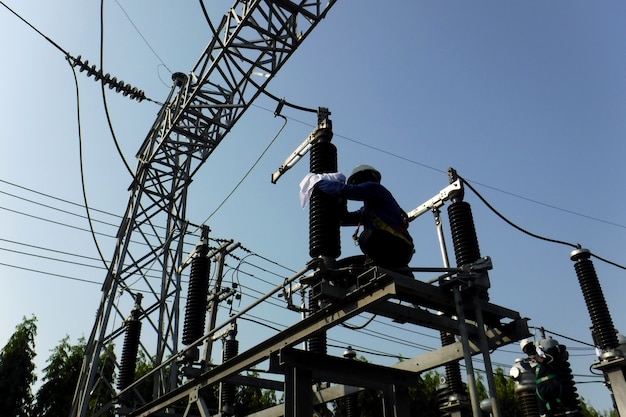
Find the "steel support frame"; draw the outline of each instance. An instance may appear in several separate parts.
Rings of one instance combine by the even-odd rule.
[[[603,360],[593,366],[594,369],[599,370],[603,372],[610,385],[610,389],[614,400],[614,403],[619,415],[626,415],[626,357],[618,356]]]
[[[154,415],[182,401],[189,401],[194,392],[228,379],[269,359],[279,353],[289,365],[285,382],[294,385],[288,388],[286,395],[303,393],[302,383],[314,377],[316,372],[327,371],[318,376],[337,380],[341,383],[364,385],[377,384],[380,388],[380,380],[368,384],[363,377],[358,381],[346,379],[345,373],[334,374],[323,365],[326,361],[336,367],[335,361],[345,361],[342,366],[353,367],[368,365],[324,355],[323,360],[316,361],[316,371],[310,369],[310,360],[296,355],[312,355],[308,352],[299,353],[295,350],[289,349],[318,332],[325,331],[363,312],[375,310],[392,299],[407,300],[420,304],[434,305],[450,310],[455,302],[450,294],[446,297],[445,289],[422,283],[411,278],[375,267],[366,272],[371,277],[367,283],[353,291],[347,292],[343,298],[335,300],[316,313],[246,351],[146,405],[128,413],[129,417],[146,417]],[[388,378],[389,385],[411,385],[401,380],[402,372],[415,377],[419,373],[463,358],[465,352],[461,343],[457,342],[416,358],[403,361],[385,370],[385,373],[394,376]],[[516,312],[484,302],[485,311],[507,313],[500,318],[512,320],[486,332],[488,348],[493,349],[521,339],[530,335],[526,322]],[[278,416],[297,411],[302,407],[316,403],[323,399],[327,400],[337,394],[323,397],[311,392],[310,383],[302,403],[296,403],[297,399],[290,399],[288,404],[277,406],[254,415]],[[473,355],[481,352],[480,342],[473,336],[468,345]],[[381,372],[370,372],[372,382],[381,377]],[[439,315],[432,313],[431,318],[436,321]],[[355,392],[351,388],[342,392]],[[428,287],[430,291],[420,292]],[[391,407],[405,407],[400,404]],[[370,371],[376,365],[370,365]]]

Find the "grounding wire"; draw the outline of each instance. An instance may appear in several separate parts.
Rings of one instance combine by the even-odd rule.
[[[202,225],[206,225],[210,218],[218,212],[228,200],[235,192],[252,171],[258,164],[262,158],[272,145],[277,139],[284,129],[287,123],[287,118],[281,115],[278,115],[284,119],[284,123],[266,147],[261,153],[256,160],[240,180],[230,192],[211,214],[205,219]]]
[[[262,259],[267,260],[269,259],[267,258],[263,258],[265,257],[260,256]],[[259,278],[255,276],[251,274],[250,274],[253,278],[257,278],[257,279]],[[254,265],[248,262],[245,262],[251,265]],[[70,277],[68,277],[68,279],[73,279]],[[42,271],[39,272],[43,273]],[[14,267],[16,266],[11,266]],[[76,204],[75,202],[74,204]],[[393,354],[392,356],[394,356]],[[395,356],[397,356],[396,354]]]
[[[95,231],[91,217],[89,207],[86,190],[85,182],[83,158],[83,146],[81,122],[80,103],[80,94],[78,80],[75,69],[68,60],[75,82],[76,96],[76,104],[77,126],[78,133],[79,155],[79,160],[81,183],[82,192],[84,203],[84,205],[87,217],[91,236],[101,260],[106,269],[108,270],[109,266],[100,247]]]
[[[276,261],[269,259],[255,252],[253,252],[253,255],[257,257],[270,263],[285,269],[290,272],[294,273],[297,271],[293,269],[280,264]],[[277,274],[275,275],[279,276],[281,275]]]
[[[64,54],[69,64],[72,68],[76,87],[79,128],[79,138],[81,145],[81,173],[83,172],[82,163],[82,142],[80,130],[80,114],[79,93],[77,76],[71,61],[73,59],[70,54],[61,47],[55,42],[36,28],[29,22],[14,11],[3,2],[0,2],[3,6],[43,37],[56,48]],[[118,152],[131,176],[134,178],[134,175],[122,153],[111,122],[106,99],[105,91],[104,87],[106,83],[103,77],[101,86],[106,118]],[[104,0],[101,0],[101,18],[100,55],[101,63],[103,60],[103,42],[104,34],[103,30],[104,8]],[[97,242],[91,221],[90,226],[91,233],[102,261],[106,266],[107,263]],[[89,208],[86,201],[86,196],[84,182],[84,176],[80,175],[83,180],[83,195],[85,199],[85,206],[88,218],[90,218],[89,212]]]
[[[621,224],[602,219],[559,207],[513,193],[491,186],[481,183],[475,182],[475,183],[516,198],[525,200],[532,203],[563,212],[595,221],[622,228],[626,228],[626,225]],[[367,144],[344,135],[333,132],[333,138],[340,138],[358,145],[392,157],[439,173],[447,174],[447,170],[443,170],[398,154],[386,150],[372,145]],[[288,118],[292,121],[313,128],[316,127],[310,123],[291,117]],[[274,112],[266,107],[252,104],[256,107],[268,112]]]
[[[563,335],[548,329],[542,328],[546,333],[549,333],[562,338],[581,344],[587,346],[592,347],[596,347],[591,343],[586,342],[573,338]]]
[[[469,189],[473,191],[478,198],[495,214],[501,219],[514,228],[519,231],[532,237],[545,241],[553,243],[561,244],[567,246],[575,248],[579,248],[579,245],[567,242],[549,238],[535,234],[517,225],[504,216],[489,203],[469,182],[460,176],[458,177]]]
[[[58,262],[71,265],[83,266],[84,267],[97,269],[101,270],[106,269],[99,265],[93,265],[85,263],[75,261],[71,261],[63,259],[37,254],[27,252],[8,248],[0,247],[0,251],[10,252],[16,254],[27,256],[31,256],[36,257],[40,259],[52,260]],[[92,257],[88,259],[93,259]],[[96,259],[99,261],[101,259]]]
[[[48,218],[36,216],[24,212],[24,210],[15,210],[5,207],[0,206],[0,209],[15,213],[20,215],[55,224],[69,228],[73,228],[82,231],[89,232],[89,230],[81,227],[62,222],[54,221]],[[64,203],[72,205],[80,208],[85,207],[81,204],[63,199],[26,187],[4,180],[0,180],[0,182],[14,187]],[[86,218],[86,216],[75,213],[69,211],[27,198],[3,191],[0,192],[12,197],[18,199],[66,214],[82,218]],[[258,253],[251,251],[243,246],[239,248],[248,254],[252,254],[259,259],[286,270],[292,271],[292,269],[266,257]],[[282,275],[248,261],[245,263],[264,272],[283,278],[285,277]],[[98,209],[90,208],[90,211],[103,213],[118,218],[123,218],[121,216]],[[112,227],[117,226],[111,223],[92,219],[94,222],[98,222]],[[116,238],[112,234],[96,233],[99,235],[111,238]],[[134,242],[140,244],[145,244],[145,242]],[[219,242],[221,239],[211,239]],[[236,255],[231,255],[233,258],[237,259]],[[12,242],[5,239],[0,239],[8,242]]]
[[[106,116],[113,139],[120,155],[129,173],[134,177],[133,173],[124,157],[116,137],[110,118],[104,90],[104,83],[102,83],[102,93]],[[281,115],[284,118],[285,122],[276,136],[261,155],[257,161],[235,188],[227,197],[224,201],[209,217],[210,218],[228,199],[258,162],[263,155],[282,131],[287,123],[287,118]],[[3,5],[46,39],[67,56],[70,55],[57,44],[15,13],[2,2]],[[315,112],[317,110],[297,106],[277,98],[269,93],[265,92],[268,96],[280,102],[296,109]],[[84,186],[84,174],[83,177],[83,192],[85,200],[85,206],[87,209],[87,215],[90,221],[90,231],[95,240],[95,233],[92,226]],[[102,63],[103,47],[103,1],[101,4],[101,61]],[[99,282],[92,281],[54,274],[48,272],[49,275],[85,282],[100,284]],[[100,255],[101,259],[106,267],[106,263],[96,239],[96,246]],[[77,99],[78,97],[78,82],[74,71],[77,90]],[[18,268],[43,273],[43,271],[38,271],[31,269],[18,267]],[[14,267],[16,266],[4,264],[2,265]],[[79,117],[79,132],[80,130],[80,114]],[[81,173],[82,171],[82,156],[81,158]]]
[[[1,194],[11,197],[33,204],[47,208],[62,213],[81,218],[85,218],[85,216],[70,211],[55,207],[42,203],[23,197],[4,191],[0,191],[0,195]],[[115,224],[99,220],[94,220],[92,221],[108,226],[116,227],[120,224]],[[85,207],[77,203],[77,206],[84,208]]]
[[[84,203],[82,204],[74,202],[54,196],[26,187],[4,180],[0,180],[0,182],[39,195],[84,209],[85,208]],[[47,208],[63,213],[82,218],[87,218],[86,216],[75,213],[40,202],[39,202],[4,191],[0,191],[0,193],[24,201]],[[56,223],[65,226],[74,228],[79,228],[78,227],[67,224],[60,223],[47,219],[38,217],[4,207],[0,206],[0,208],[5,210],[29,217],[36,218],[40,220]],[[89,207],[89,212],[97,212],[111,216],[119,219],[123,219],[123,216],[102,210],[91,207]],[[113,224],[105,221],[94,219],[94,222],[113,227],[119,227],[119,224]],[[100,235],[115,238],[115,236],[98,233]],[[165,227],[156,225],[155,228],[160,229],[166,229]],[[134,241],[133,243],[145,244],[145,242],[140,242]],[[187,234],[193,236],[194,232],[187,232]],[[219,241],[221,239],[212,239],[209,240]],[[79,229],[84,231],[85,229],[80,228]]]
[[[114,129],[112,123],[108,107],[105,90],[106,83],[104,78],[101,78],[101,91],[104,110],[108,126],[117,151],[123,163],[134,182],[135,178],[134,173],[124,155],[122,151]],[[100,15],[100,67],[103,73],[104,71],[104,0],[101,0]]]
[[[273,275],[284,280],[286,277],[283,275],[274,272],[262,267],[258,265],[253,264],[249,262],[246,262],[244,257],[239,264],[236,269],[238,269],[244,264],[250,265],[250,266],[268,274]],[[269,285],[273,285],[275,284],[265,280],[261,280]],[[255,255],[251,254],[247,256],[253,256]]]
[[[173,74],[171,70],[165,63],[157,53],[148,41],[143,35],[130,16],[122,5],[118,0],[115,1],[122,11],[130,23],[138,34],[142,39],[147,46],[154,55],[160,62],[162,66],[166,68],[170,74]]]
[[[346,322],[342,322],[341,325],[342,326],[348,329],[353,330],[359,330],[363,329],[373,322],[374,320],[377,316],[376,314],[372,314],[372,316],[362,324],[358,325],[353,325],[349,324]]]
[[[3,266],[21,270],[31,272],[42,274],[49,276],[86,283],[99,285],[103,284],[101,282],[84,279],[82,278],[72,277],[55,273],[48,271],[43,271],[31,268],[4,263],[0,262],[0,265]]]
[[[41,192],[34,189],[30,188],[14,183],[4,180],[0,179],[0,183],[4,183],[11,186],[36,194],[52,199],[82,208],[84,208],[82,204],[74,202]],[[7,192],[1,192],[4,194],[30,202],[39,205],[46,207],[51,208],[58,211],[65,212],[65,211],[60,209],[45,205],[45,204],[36,202]],[[97,209],[92,207],[90,211],[95,211],[104,214],[120,219],[124,217],[117,214]],[[120,226],[118,224],[114,226]]]
[[[42,250],[47,252],[51,252],[74,257],[79,258],[96,261],[100,262],[100,258],[93,257],[84,255],[80,255],[75,253],[67,252],[35,245],[20,242],[2,238],[0,238],[0,242],[1,241],[15,245],[28,247],[34,249]]]

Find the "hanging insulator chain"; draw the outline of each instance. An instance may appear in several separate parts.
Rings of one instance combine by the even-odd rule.
[[[97,82],[100,80],[112,90],[115,89],[116,92],[120,92],[125,96],[127,96],[140,102],[146,99],[144,91],[136,88],[129,84],[125,84],[122,80],[118,81],[116,77],[111,77],[110,74],[103,74],[102,69],[97,69],[95,65],[88,66],[90,61],[86,60],[83,62],[80,55],[76,58],[69,56],[67,57],[72,66],[79,68],[80,72],[86,71],[88,76],[93,76]]]

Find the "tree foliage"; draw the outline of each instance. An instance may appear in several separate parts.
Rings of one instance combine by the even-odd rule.
[[[620,417],[616,409],[606,410],[601,412],[597,410],[593,407],[587,403],[583,397],[579,398],[579,402],[581,406],[583,417]]]
[[[440,413],[437,402],[437,390],[441,376],[435,371],[429,371],[422,374],[414,386],[408,389],[411,415],[423,417],[440,417]],[[349,397],[345,397],[334,401],[334,417],[347,417],[349,407],[356,407],[357,415],[361,417],[384,417],[383,400],[383,392],[370,389],[364,389]],[[358,360],[366,361],[363,357]]]
[[[521,404],[515,389],[515,382],[505,374],[504,369],[500,367],[495,369],[493,377],[495,385],[496,396],[500,411],[500,415],[503,417],[523,417],[523,412]],[[482,375],[477,377],[477,390],[481,401],[486,399],[490,396],[488,389],[483,383]]]
[[[236,402],[235,411],[237,415],[244,415],[264,409],[277,404],[276,394],[274,390],[262,389],[258,387],[248,386],[242,386],[237,389],[235,396]],[[251,377],[257,377],[260,375],[256,372],[246,374]]]
[[[80,374],[85,351],[85,341],[81,339],[77,345],[70,345],[68,335],[53,350],[47,362],[47,366],[44,370],[44,375],[42,379],[44,382],[37,392],[36,397],[36,402],[33,408],[33,417],[49,417],[66,416],[70,413],[75,387]]]
[[[91,411],[96,410],[100,410],[104,408],[109,407],[106,413],[102,414],[107,417],[115,417],[115,412],[112,401],[115,391],[112,385],[114,380],[116,356],[114,350],[114,344],[109,344],[99,360],[99,367],[98,380],[97,380],[89,401],[88,408]]]
[[[0,351],[0,417],[48,417],[69,415],[76,383],[79,377],[87,346],[83,338],[75,345],[70,344],[68,335],[52,350],[42,377],[43,384],[34,396],[31,388],[37,378],[35,372],[35,337],[37,332],[36,317],[23,319],[5,346]],[[113,400],[115,393],[114,384],[116,359],[113,345],[109,345],[101,357],[97,380],[89,402],[87,416],[97,410],[107,409],[101,416],[115,417],[115,410]],[[440,417],[437,393],[441,378],[440,374],[435,370],[422,373],[414,386],[408,388],[410,415],[423,417]],[[349,397],[338,399],[331,404],[319,406],[318,415],[340,417],[348,416],[347,407],[356,405],[360,417],[383,417],[383,393],[377,390],[365,389]],[[279,404],[275,391],[252,386],[239,386],[235,394],[237,415],[245,415]],[[515,382],[506,375],[503,369],[499,367],[494,372],[495,389],[502,417],[523,417],[522,405],[515,388]],[[141,404],[153,399],[154,377],[147,377],[134,390]],[[579,399],[583,417],[619,417],[615,410],[597,411],[582,398]],[[137,359],[135,376],[136,380],[146,376],[153,368],[153,361],[140,352]],[[211,386],[201,392],[210,409],[219,410],[217,386]],[[477,391],[480,401],[488,398],[489,394],[482,375],[476,375]],[[258,377],[258,373],[248,373],[252,377]]]
[[[25,318],[16,328],[16,330],[7,343],[0,352],[0,417],[28,417],[33,400],[32,385],[36,380],[34,359],[36,355],[35,348],[35,338],[37,329],[35,316],[29,319]]]

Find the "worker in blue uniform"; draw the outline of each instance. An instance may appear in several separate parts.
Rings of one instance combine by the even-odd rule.
[[[407,266],[413,256],[414,250],[413,240],[408,230],[408,218],[391,193],[381,183],[381,173],[370,165],[358,165],[352,172],[345,183],[341,180],[324,178],[317,182],[316,187],[326,194],[337,196],[347,200],[363,201],[363,205],[359,210],[352,212],[346,210],[341,219],[341,226],[357,226],[353,237],[367,257],[366,261],[386,268],[402,268]]]

